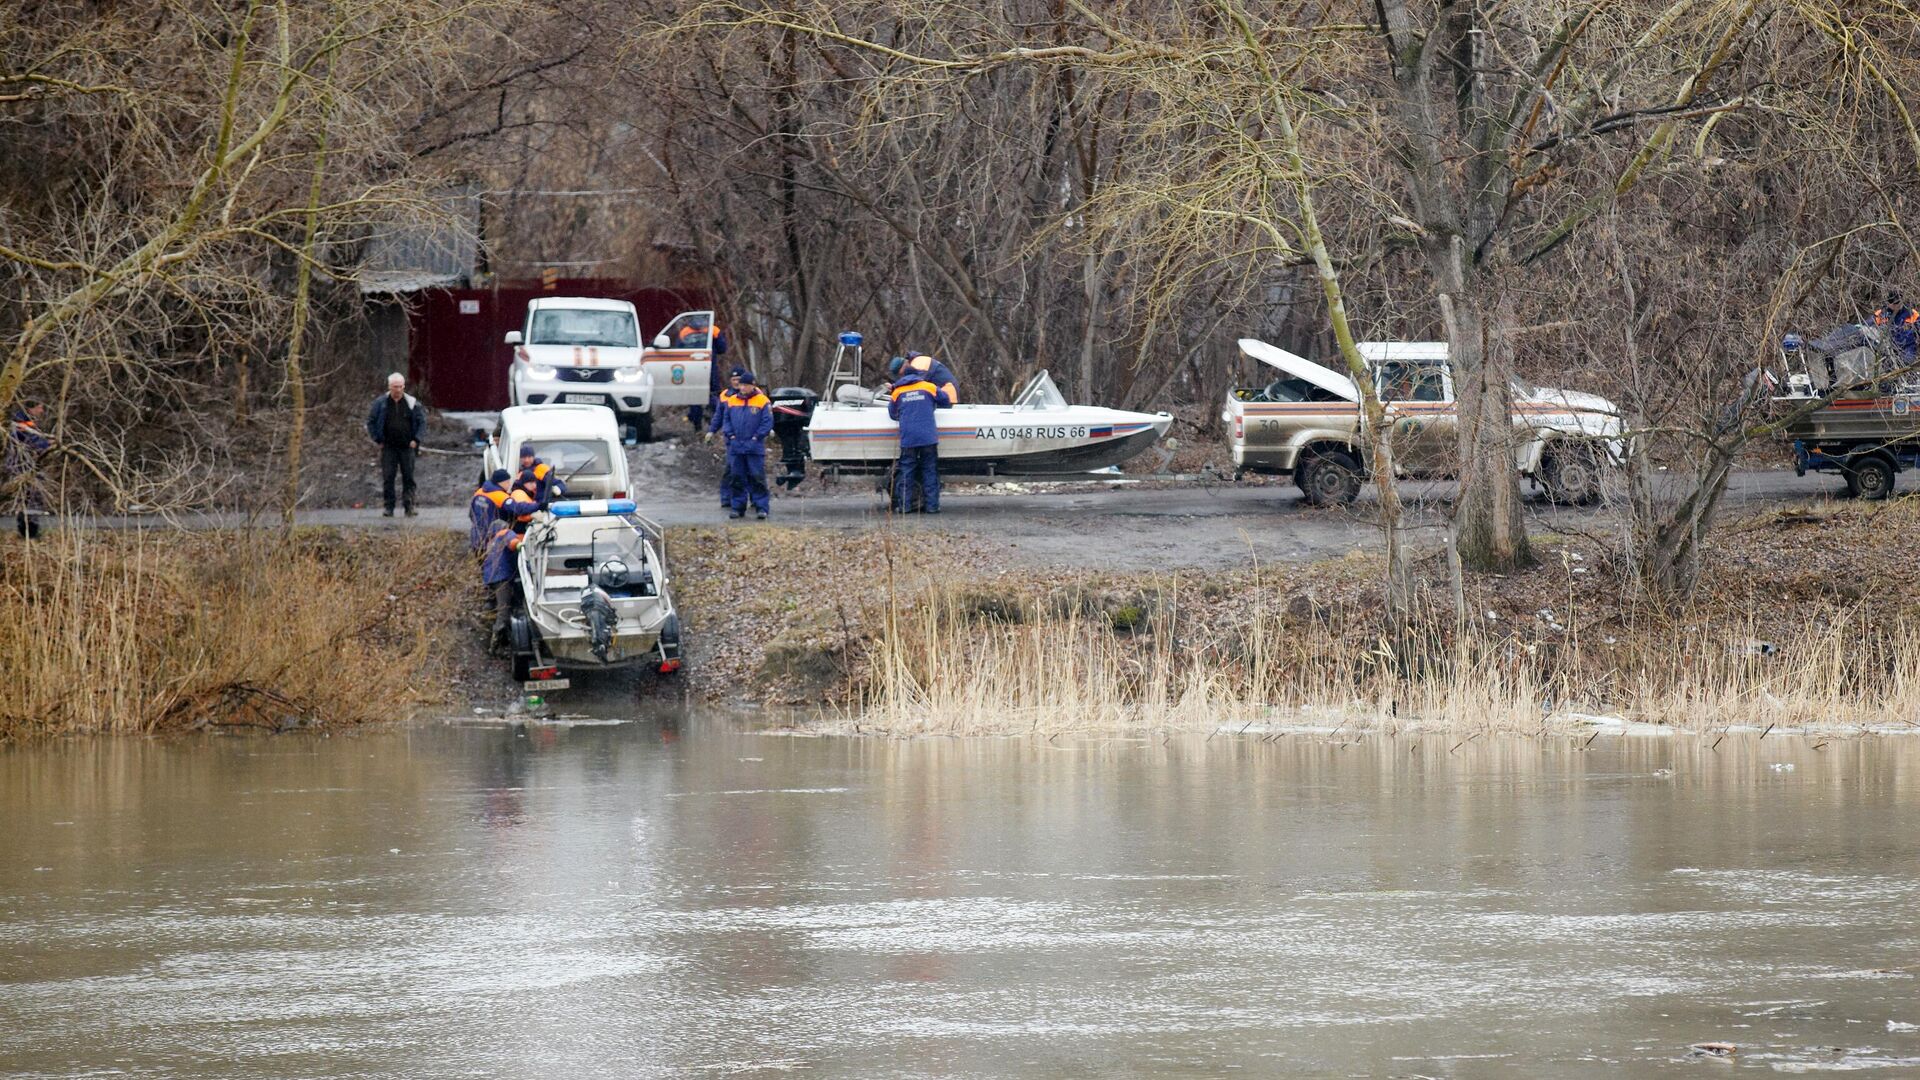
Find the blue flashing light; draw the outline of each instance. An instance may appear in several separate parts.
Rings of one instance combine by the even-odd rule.
[[[841,345],[851,347],[858,347],[863,345],[864,338],[860,333],[853,331],[845,331],[839,334],[838,340]]]
[[[590,500],[558,502],[551,507],[551,513],[557,518],[571,518],[625,514],[634,513],[637,509],[636,503],[630,499],[613,499],[609,500]]]

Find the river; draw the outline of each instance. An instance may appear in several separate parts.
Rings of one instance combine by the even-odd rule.
[[[1184,737],[1167,740],[874,740],[758,734],[726,720],[664,717],[617,724],[428,724],[326,737],[81,741],[0,750],[0,1073],[34,1077],[1021,1076],[1555,1077],[1877,1069],[1920,1075],[1920,742],[1678,737],[1512,740]],[[1689,1047],[1710,1040],[1738,1047],[1731,1060],[1708,1062]]]

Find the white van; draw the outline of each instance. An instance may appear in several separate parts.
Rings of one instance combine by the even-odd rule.
[[[600,298],[542,297],[529,302],[524,330],[509,332],[504,340],[514,349],[509,374],[512,405],[580,404],[601,405],[614,410],[621,424],[631,425],[639,442],[650,439],[655,391],[651,365],[644,364],[636,309],[630,302]],[[705,401],[706,369],[700,368],[701,400]]]
[[[529,443],[564,483],[563,500],[632,498],[627,460],[615,414],[603,405],[531,405],[510,407],[500,413],[500,423],[486,445],[481,481],[498,468],[518,476],[520,447]]]

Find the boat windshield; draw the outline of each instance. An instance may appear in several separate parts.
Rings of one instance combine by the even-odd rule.
[[[536,439],[531,441],[538,456],[552,467],[560,477],[600,477],[611,473],[612,447],[604,441],[587,439],[562,439],[544,440]]]
[[[1033,378],[1014,400],[1013,406],[1018,409],[1058,409],[1067,407],[1067,402],[1052,380],[1048,371],[1042,370]]]

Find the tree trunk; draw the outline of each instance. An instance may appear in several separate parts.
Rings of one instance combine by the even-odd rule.
[[[1457,407],[1457,457],[1458,491],[1453,515],[1459,555],[1465,566],[1479,571],[1508,572],[1530,565],[1533,560],[1525,529],[1515,457],[1512,393],[1513,362],[1511,349],[1500,326],[1504,321],[1496,304],[1488,303],[1489,288],[1467,289],[1463,245],[1456,237],[1436,268],[1442,317],[1446,329]]]
[[[290,528],[294,523],[299,498],[306,408],[303,355],[307,327],[310,320],[312,269],[315,253],[328,150],[327,122],[331,116],[331,91],[322,89],[321,128],[317,135],[298,266],[286,365],[291,407],[287,444],[287,475],[282,507],[282,523]]]

